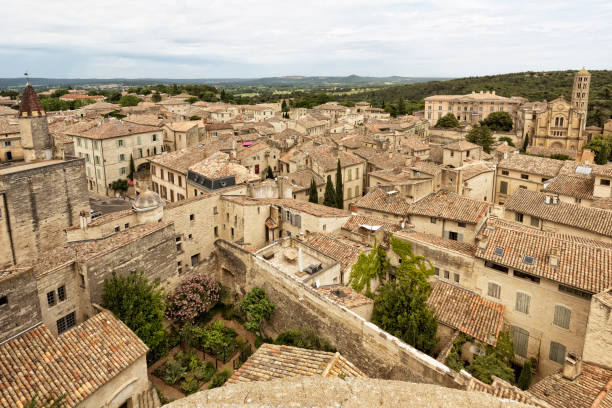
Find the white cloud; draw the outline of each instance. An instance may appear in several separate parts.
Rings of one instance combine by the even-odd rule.
[[[317,75],[347,75],[457,76],[537,69],[567,69],[585,65],[592,69],[612,67],[612,56],[608,51],[612,42],[609,23],[612,19],[612,8],[608,1],[588,0],[580,3],[565,1],[542,1],[536,4],[521,1],[437,0],[427,2],[379,0],[245,1],[226,0],[194,1],[120,1],[32,0],[28,2],[11,2],[3,7],[4,18],[0,30],[0,76],[17,76],[26,68],[37,76],[121,77],[249,77],[294,74]]]

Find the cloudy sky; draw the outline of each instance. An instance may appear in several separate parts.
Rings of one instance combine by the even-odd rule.
[[[449,0],[415,1],[371,0],[240,1],[228,0],[145,1],[135,0],[30,0],[4,2],[0,22],[0,77],[19,77],[27,69],[34,77],[128,77],[203,78],[254,77],[289,75],[463,76],[535,70],[575,69],[585,66],[590,69],[612,69],[612,0],[550,1],[529,2],[518,0]]]

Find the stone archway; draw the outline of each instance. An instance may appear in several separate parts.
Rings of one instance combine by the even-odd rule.
[[[563,144],[561,142],[555,141],[557,142],[553,142],[550,147],[552,148],[556,148],[560,149],[564,148]]]

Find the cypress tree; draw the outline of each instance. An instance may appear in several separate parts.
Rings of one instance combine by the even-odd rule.
[[[522,152],[526,152],[526,150],[529,144],[529,137],[527,133],[525,136],[525,137],[522,150],[524,151]]]
[[[398,115],[405,115],[406,113],[406,108],[405,103],[401,97],[398,101],[398,112],[397,110]]]
[[[522,389],[523,390],[527,390],[531,384],[532,380],[532,365],[531,360],[527,360],[524,364],[521,371],[518,381],[518,387]]]
[[[267,173],[266,178],[271,179],[275,178],[274,177],[274,176],[271,166],[268,166],[267,171]]]
[[[327,179],[326,186],[323,204],[324,205],[331,207],[336,207],[336,197],[333,184],[331,178],[328,174]]]
[[[130,171],[129,176],[130,180],[133,180],[135,171],[135,165],[133,157],[133,155],[130,155],[130,162],[129,167],[130,165]]]
[[[336,198],[336,207],[340,209],[343,209],[343,187],[342,180],[341,165],[340,160],[339,158],[337,163],[336,182],[336,192],[335,190]]]
[[[309,192],[309,202],[316,203],[318,204],[318,193],[316,183],[314,179],[315,178],[312,178],[310,187]]]

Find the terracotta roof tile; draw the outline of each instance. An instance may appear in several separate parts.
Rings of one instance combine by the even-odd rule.
[[[545,188],[541,191],[583,199],[593,198],[594,180],[589,177],[574,175],[567,175],[561,174],[545,183]]]
[[[343,270],[351,266],[358,261],[360,252],[369,251],[370,248],[346,239],[327,234],[317,233],[310,233],[305,240],[307,244],[328,256],[340,262],[341,266]]]
[[[263,344],[232,376],[226,384],[255,381],[266,381],[274,379],[300,376],[349,377],[368,377],[338,353],[325,352],[281,345]]]
[[[486,240],[486,247],[479,247],[476,251],[476,257],[488,261],[524,272],[535,276],[544,278],[591,293],[597,293],[612,285],[612,244],[568,235],[550,233],[494,219],[490,219],[478,235],[480,241]],[[551,265],[550,256],[556,253],[558,257],[557,266]],[[533,259],[531,263],[525,262],[525,255]]]
[[[335,302],[349,309],[369,304],[373,304],[374,301],[366,296],[354,290],[350,287],[339,284],[334,285],[320,286],[317,290],[322,293]]]
[[[445,149],[457,151],[465,151],[477,148],[480,148],[480,146],[464,140],[459,141],[448,144],[441,146]]]
[[[397,194],[389,194],[380,188],[375,188],[359,199],[355,204],[356,207],[366,209],[393,214],[399,216],[405,216],[410,207],[406,200],[402,198]]]
[[[439,280],[435,285],[427,301],[428,305],[432,308],[438,321],[490,345],[495,345],[502,325],[504,306],[484,298],[468,289]]]
[[[420,200],[410,204],[407,210],[408,214],[439,218],[474,224],[479,223],[488,213],[489,203],[471,198],[457,195],[457,194],[443,190],[439,190],[438,192],[430,194]]]
[[[498,168],[505,170],[510,170],[540,175],[548,177],[553,177],[557,175],[564,164],[564,161],[541,157],[517,154],[513,154],[506,159],[499,161]]]
[[[612,237],[612,211],[595,208],[585,207],[580,205],[567,203],[558,201],[558,204],[545,204],[546,193],[536,192],[523,189],[517,189],[516,193],[509,197],[505,204],[505,208],[512,211],[536,217],[548,221],[569,226],[603,235],[608,237]]]
[[[590,363],[582,362],[582,373],[573,381],[562,377],[562,373],[556,373],[548,376],[533,385],[528,391],[528,393],[547,402],[555,407],[562,408],[608,408],[612,407],[612,392],[609,388],[612,378],[612,369],[607,369]],[[594,405],[595,400],[601,393],[603,398],[598,405]]]
[[[150,132],[157,132],[161,129],[157,127],[125,122],[118,120],[114,120],[112,121],[108,121],[83,131],[66,131],[67,134],[98,140],[119,137]]]
[[[476,252],[476,246],[467,242],[462,242],[444,238],[429,234],[412,230],[404,230],[393,233],[398,239],[406,239],[410,241],[418,241],[436,246],[446,250],[449,250],[470,256],[474,256]]]
[[[402,227],[399,225],[376,217],[360,215],[352,215],[342,227],[342,229],[354,232],[359,232],[363,225],[374,226],[379,226],[385,230],[391,232],[399,231]]]
[[[34,111],[39,116],[44,115],[45,113],[44,109],[33,87],[28,83],[25,88],[21,101],[19,111],[19,116],[32,116]]]
[[[37,394],[41,397],[66,395],[65,407],[75,407],[141,357],[147,353],[148,348],[132,331],[109,311],[103,311],[76,327],[54,338],[49,329],[43,325],[7,343],[0,346],[0,406],[10,408],[23,405]]]

